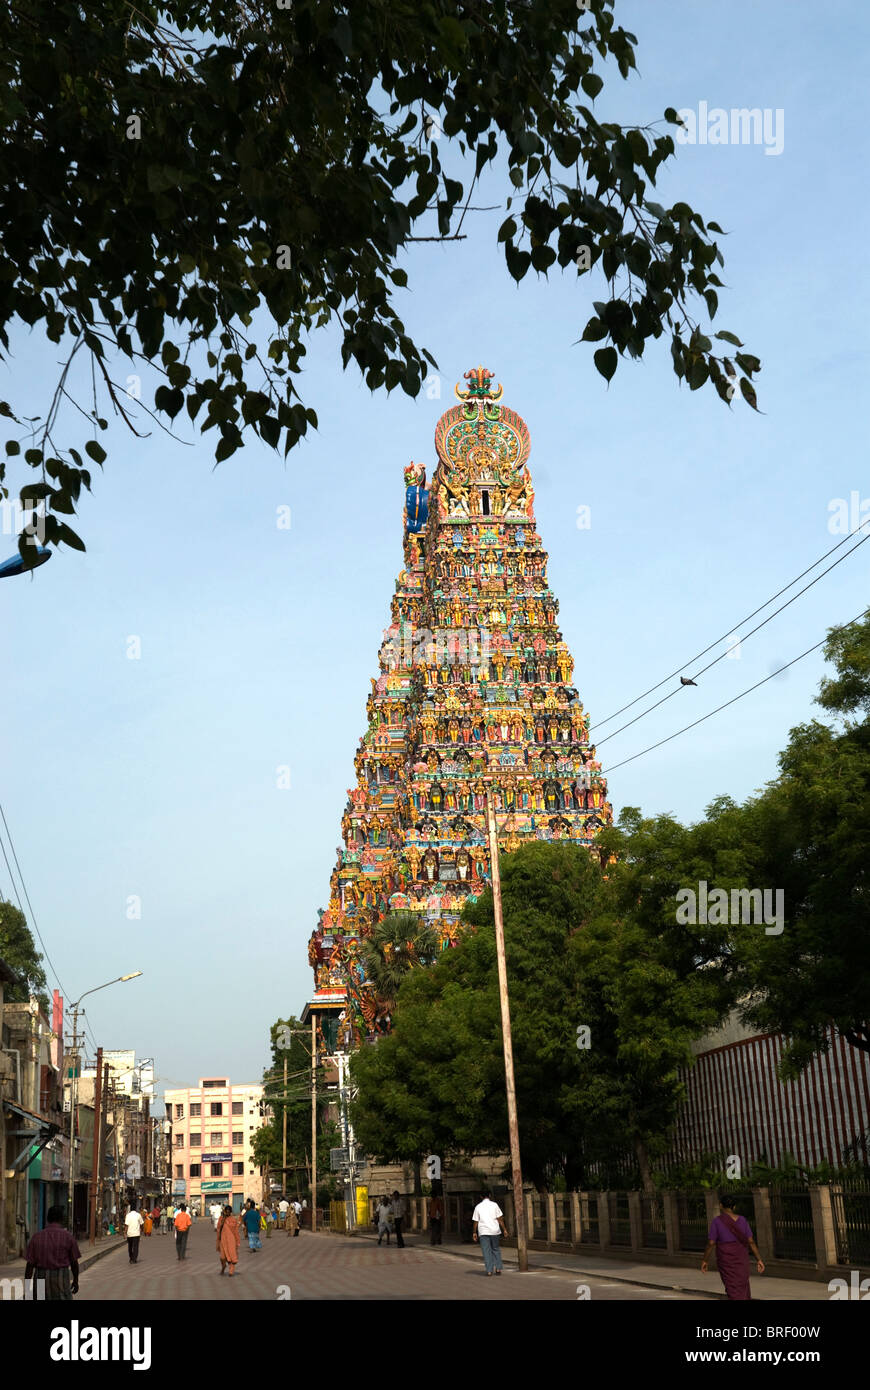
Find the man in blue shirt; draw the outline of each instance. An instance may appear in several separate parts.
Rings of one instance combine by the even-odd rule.
[[[252,1252],[263,1249],[260,1238],[260,1213],[256,1208],[252,1199],[248,1199],[245,1212],[242,1217],[242,1222],[247,1232],[249,1248]]]

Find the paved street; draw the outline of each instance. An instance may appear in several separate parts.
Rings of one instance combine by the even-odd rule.
[[[412,1248],[379,1247],[371,1241],[305,1232],[295,1239],[278,1232],[263,1242],[263,1252],[252,1254],[244,1247],[235,1277],[221,1276],[211,1225],[201,1220],[191,1232],[186,1262],[176,1260],[174,1239],[160,1232],[141,1240],[139,1264],[130,1265],[125,1248],[107,1255],[82,1273],[79,1303],[85,1300],[177,1301],[194,1300],[335,1300],[577,1300],[577,1275],[542,1269],[522,1276],[508,1266],[501,1277],[485,1278],[482,1261],[446,1252]],[[593,1300],[693,1301],[689,1295],[613,1283],[605,1278],[588,1280]]]

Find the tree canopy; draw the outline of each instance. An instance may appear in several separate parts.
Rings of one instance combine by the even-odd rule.
[[[15,0],[0,11],[0,229],[0,353],[9,361],[24,329],[36,329],[62,352],[58,375],[40,416],[26,418],[14,398],[0,405],[11,426],[0,482],[11,462],[23,502],[45,506],[44,535],[49,544],[85,547],[68,520],[107,452],[99,438],[113,414],[136,434],[185,414],[214,436],[214,460],[229,459],[252,433],[287,454],[318,420],[297,389],[308,339],[317,328],[336,327],[343,366],[356,362],[369,387],[417,393],[436,359],[406,333],[398,301],[413,268],[406,253],[414,241],[459,239],[479,181],[489,172],[506,215],[497,234],[510,276],[600,273],[601,290],[578,336],[593,346],[595,366],[609,382],[622,356],[641,357],[650,339],[667,340],[677,376],[695,390],[709,382],[726,403],[738,392],[754,408],[757,360],[729,330],[712,333],[721,282],[720,227],[680,200],[667,209],[651,197],[659,171],[674,152],[675,109],[645,128],[598,120],[592,108],[613,66],[626,79],[636,67],[636,38],[614,22],[615,0],[470,0],[374,0],[364,5],[321,0],[142,0],[92,0],[86,5]],[[31,564],[36,554],[22,534],[20,552]]]
[[[783,1075],[795,1077],[818,1052],[827,1051],[831,1024],[853,1047],[870,1052],[870,655],[870,618],[831,631],[824,652],[837,673],[822,680],[818,703],[840,721],[829,725],[816,720],[794,728],[780,760],[780,776],[744,808],[746,842],[756,845],[757,881],[782,890],[785,908],[784,929],[780,935],[746,937],[742,965],[748,993],[743,1012],[747,1021],[765,1030],[780,1032],[790,1038],[783,1065]]]
[[[523,1173],[540,1185],[562,1176],[570,1187],[588,1173],[590,1163],[632,1150],[648,1183],[648,1153],[663,1148],[684,1093],[678,1069],[691,1063],[690,1042],[723,1017],[732,1002],[727,969],[699,970],[699,957],[720,957],[722,930],[702,928],[691,938],[677,924],[669,874],[660,883],[659,908],[635,913],[629,900],[639,877],[648,875],[653,832],[641,822],[620,833],[626,868],[604,874],[598,862],[581,847],[566,843],[534,843],[502,858],[502,890]],[[507,1151],[508,1137],[491,889],[463,914],[468,929],[457,947],[445,953],[432,970],[413,972],[400,987],[392,1034],[355,1056],[352,1069],[360,1091],[352,1115],[361,1146],[388,1159]],[[676,838],[688,834],[672,823]]]
[[[18,975],[21,983],[17,985],[7,985],[3,991],[6,1002],[27,1002],[31,996],[38,998],[44,1013],[49,1014],[46,976],[42,964],[43,957],[37,950],[24,913],[8,901],[0,899],[0,956]]]

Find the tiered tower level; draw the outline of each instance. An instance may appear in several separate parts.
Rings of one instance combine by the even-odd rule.
[[[330,901],[308,943],[318,1003],[333,1007],[347,997],[343,1041],[359,1041],[389,1027],[385,1003],[378,1000],[359,959],[359,941],[388,910],[409,909],[436,928],[443,950],[456,943],[463,905],[490,879],[485,817],[487,790],[494,804],[501,850],[511,851],[532,840],[568,840],[590,848],[612,815],[595,750],[588,742],[588,717],[572,683],[574,663],[557,625],[558,603],[547,583],[547,558],[535,525],[527,425],[501,401],[490,372],[481,367],[465,373],[466,389],[455,388],[460,403],[441,416],[434,435],[438,460],[429,489],[423,463],[405,468],[404,568],[399,576],[379,658],[380,672],[367,701],[368,726],[355,756],[356,786],[350,790],[342,821],[343,842],[330,881]]]

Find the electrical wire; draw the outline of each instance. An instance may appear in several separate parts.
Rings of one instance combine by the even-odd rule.
[[[69,996],[62,984],[59,975],[46,947],[38,925],[17,855],[2,803],[0,803],[0,814],[27,904],[30,911],[30,917],[45,958],[49,966],[60,994],[68,1000]],[[0,834],[0,844],[18,904],[23,916],[27,919],[9,862],[2,836]],[[82,1016],[84,1023],[82,1034],[82,1043],[89,1042],[96,1055],[97,1044],[90,1031],[83,1011]]]
[[[837,543],[799,574],[762,604],[741,620],[736,624],[732,625],[730,632],[727,632],[718,638],[704,649],[693,657],[689,659],[664,678],[637,697],[611,714],[596,722],[594,726],[596,730],[601,728],[602,726],[634,706],[638,702],[657,690],[669,680],[680,674],[685,668],[700,659],[717,646],[720,642],[725,640],[735,632],[735,630],[756,616],[783,594],[793,587],[797,582],[814,569],[826,559],[865,527],[870,525],[870,517],[863,522],[852,532],[841,541]],[[840,557],[843,559],[854,552],[859,547],[856,545],[853,549],[847,552],[847,556]],[[870,539],[870,534],[863,539]],[[658,706],[656,704],[650,708],[653,709]],[[816,577],[819,579],[824,576],[820,575]],[[605,737],[611,737],[616,735],[608,735]],[[857,544],[862,544],[863,540]],[[603,738],[600,742],[604,742]],[[757,631],[757,628],[752,631]]]
[[[760,687],[825,644],[830,634],[826,636],[807,650],[752,686],[698,719],[628,758],[603,770],[601,775],[606,775],[619,768],[624,766],[653,751],[699,725]],[[839,625],[832,631],[840,631],[859,621],[870,613],[869,608],[845,624]]]

